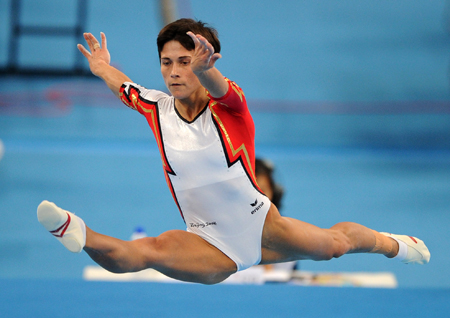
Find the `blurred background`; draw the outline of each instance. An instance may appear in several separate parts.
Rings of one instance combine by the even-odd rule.
[[[187,1],[49,0],[0,0],[0,137],[4,154],[0,166],[0,280],[81,280],[83,268],[94,263],[85,254],[71,255],[38,225],[36,207],[45,198],[81,216],[91,228],[108,235],[127,240],[136,226],[144,226],[148,235],[155,236],[166,230],[186,228],[166,186],[157,147],[145,119],[116,100],[101,81],[89,75],[88,67],[75,45],[83,42],[82,32],[106,33],[113,64],[142,86],[165,90],[159,68],[155,37],[166,22],[181,17],[192,17],[209,23],[219,31],[223,58],[216,64],[223,74],[238,83],[244,90],[255,122],[257,156],[270,159],[276,167],[276,177],[285,189],[282,213],[327,228],[340,221],[354,221],[381,231],[418,236],[428,244],[432,257],[428,266],[408,266],[373,255],[351,255],[328,262],[301,261],[300,270],[333,272],[382,271],[395,273],[400,288],[449,288],[450,210],[450,97],[449,93],[450,31],[450,2],[442,0],[319,1],[216,1],[194,0]]]

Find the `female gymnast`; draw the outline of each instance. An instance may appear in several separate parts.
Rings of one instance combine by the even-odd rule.
[[[306,259],[327,260],[351,253],[376,253],[408,263],[426,264],[431,257],[424,242],[414,237],[377,232],[359,224],[348,222],[339,223],[328,229],[323,229],[296,219],[282,216],[260,189],[255,178],[254,124],[248,109],[243,91],[237,84],[223,76],[215,65],[220,56],[220,43],[215,30],[202,22],[189,19],[180,19],[164,27],[157,36],[157,42],[162,76],[170,94],[146,88],[134,83],[123,73],[110,65],[110,56],[105,35],[101,32],[101,43],[90,33],[83,34],[89,50],[79,43],[78,48],[86,58],[93,74],[101,78],[117,97],[130,108],[144,115],[152,130],[160,151],[166,181],[187,228],[187,231],[177,230],[166,231],[157,237],[148,237],[132,241],[125,241],[100,234],[87,227],[82,219],[48,201],[42,201],[37,210],[39,222],[72,252],[85,251],[93,260],[106,269],[116,273],[133,272],[151,268],[178,280],[208,284],[219,283],[235,272],[257,264],[266,264]]]

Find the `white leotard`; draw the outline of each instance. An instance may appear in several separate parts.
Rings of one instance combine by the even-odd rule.
[[[229,84],[228,93],[220,99],[211,99],[200,114],[190,123],[179,115],[174,105],[174,98],[160,91],[147,89],[136,84],[126,83],[121,87],[121,98],[124,103],[144,115],[153,131],[160,151],[167,182],[189,232],[195,233],[219,249],[236,263],[238,270],[242,270],[260,262],[261,256],[261,237],[266,215],[271,203],[258,187],[254,173],[254,124],[249,112],[241,89],[233,82],[227,80]]]

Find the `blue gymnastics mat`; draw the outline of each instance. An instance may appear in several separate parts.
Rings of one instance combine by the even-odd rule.
[[[3,318],[16,317],[63,317],[67,318],[90,317],[228,317],[355,317],[447,317],[450,310],[450,289],[421,289],[411,288],[389,289],[323,288],[280,285],[247,286],[239,285],[222,285],[206,286],[191,284],[125,283],[86,282],[78,280],[5,280],[0,280],[0,311]]]

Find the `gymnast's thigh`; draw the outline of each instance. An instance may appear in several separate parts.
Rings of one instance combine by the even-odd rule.
[[[168,276],[179,280],[211,284],[219,282],[225,279],[237,270],[236,265],[228,256],[202,238],[195,234],[180,230],[172,230],[164,233],[157,237],[141,239],[142,248],[148,258],[148,266],[157,270]]]
[[[335,237],[333,230],[320,228],[314,225],[295,219],[281,216],[276,207],[272,205],[267,215],[263,230],[262,239],[262,257],[261,264],[266,264],[306,259],[317,260],[323,260],[330,259],[333,255],[335,247]]]

